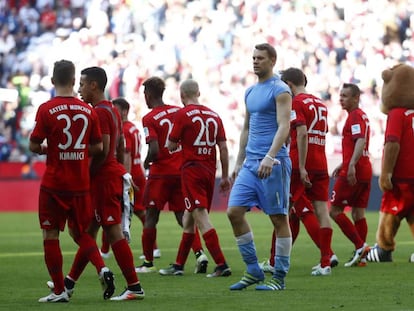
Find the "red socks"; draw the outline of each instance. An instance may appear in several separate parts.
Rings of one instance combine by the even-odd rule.
[[[220,245],[218,237],[215,229],[213,228],[212,228],[203,235],[203,238],[205,242],[207,248],[210,254],[213,258],[215,262],[218,266],[223,264],[225,263],[225,259],[222,251]]]
[[[44,240],[44,255],[45,263],[47,267],[49,273],[55,286],[54,291],[55,294],[61,294],[64,290],[63,264],[63,259],[60,247],[59,240]]]
[[[133,257],[131,250],[126,239],[122,239],[111,245],[116,260],[126,280],[128,285],[133,285],[139,282],[135,269]]]

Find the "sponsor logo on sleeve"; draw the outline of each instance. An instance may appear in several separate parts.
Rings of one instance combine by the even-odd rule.
[[[360,134],[361,133],[361,129],[360,124],[355,124],[351,126],[351,131],[352,135]]]

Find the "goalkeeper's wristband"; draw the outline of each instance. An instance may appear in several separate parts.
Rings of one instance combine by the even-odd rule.
[[[267,155],[266,153],[265,158],[267,158],[273,161],[273,165],[277,165],[281,163],[280,162],[278,159],[271,157],[268,153]]]

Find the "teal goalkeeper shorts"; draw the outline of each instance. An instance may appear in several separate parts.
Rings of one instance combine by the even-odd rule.
[[[270,215],[282,214],[287,216],[289,208],[289,195],[290,187],[291,165],[291,161],[289,157],[279,157],[280,164],[274,166],[271,175],[265,179],[260,179],[256,174],[261,160],[246,160],[241,169],[236,179],[231,191],[228,204],[229,208],[238,206],[245,207],[249,210],[254,207],[261,209],[265,214]]]

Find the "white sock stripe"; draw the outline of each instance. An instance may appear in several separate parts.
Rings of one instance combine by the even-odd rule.
[[[281,238],[277,237],[275,245],[276,249],[276,254],[283,256],[289,257],[291,252],[292,246],[292,239],[291,237],[287,237]]]
[[[253,234],[252,232],[248,232],[246,233],[236,237],[236,241],[237,245],[243,245],[251,242],[252,240],[253,242]]]

